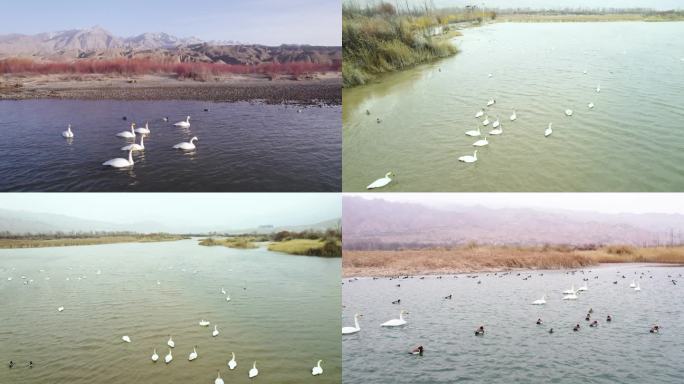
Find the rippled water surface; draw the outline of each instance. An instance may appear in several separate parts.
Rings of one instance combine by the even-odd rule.
[[[194,240],[164,243],[126,244],[16,250],[0,250],[0,361],[0,383],[213,383],[219,368],[226,383],[247,383],[252,362],[256,359],[259,375],[255,381],[266,383],[340,383],[341,375],[339,259],[293,256],[270,252],[264,249],[246,250],[198,246]],[[177,343],[169,366],[163,362],[169,333]],[[323,359],[324,375],[312,378],[310,371],[318,359]],[[236,353],[237,368],[231,372],[227,366],[232,351]],[[188,356],[196,344],[199,358],[189,363]],[[149,359],[155,347],[161,360],[155,364]],[[224,287],[232,301],[226,302],[219,290]],[[211,327],[199,327],[198,322],[203,319],[210,321]],[[19,367],[7,369],[9,359],[19,363]],[[216,338],[211,335],[215,323],[221,333]],[[130,345],[121,341],[123,335],[131,336]],[[35,363],[34,369],[24,367],[29,360]],[[59,306],[65,306],[63,313],[56,310]]]
[[[469,278],[464,275],[396,280],[343,280],[343,325],[352,325],[354,312],[361,313],[359,333],[343,337],[343,383],[452,383],[456,382],[499,383],[683,383],[684,377],[680,364],[684,359],[684,291],[684,268],[634,265],[614,265],[572,275],[562,271],[523,272],[502,277],[492,274]],[[575,301],[562,301],[562,291],[582,285],[587,277],[588,290]],[[399,328],[380,328],[381,323],[398,317],[401,308],[409,311],[407,326]],[[591,307],[599,328],[590,328],[585,316]],[[422,356],[408,355],[408,350],[422,344],[427,352]],[[530,304],[544,294],[548,295],[545,307]],[[640,283],[642,291],[636,292],[628,287],[633,277]],[[486,327],[485,337],[475,337],[473,331],[482,324]],[[650,326],[656,322],[663,328],[660,334],[649,334]],[[571,327],[580,322],[580,332],[573,332]],[[604,320],[609,313],[614,318],[610,324]],[[536,319],[541,318],[546,324],[536,325]],[[402,305],[390,304],[399,298]],[[449,294],[453,295],[451,300],[442,299]],[[554,334],[548,334],[549,328],[554,328]]]
[[[462,51],[456,56],[431,64],[385,76],[375,84],[345,90],[343,118],[343,189],[357,192],[390,170],[398,175],[387,191],[684,191],[684,106],[684,47],[680,38],[684,33],[684,23],[617,22],[613,23],[505,23],[464,30],[464,36],[455,40]],[[491,98],[496,98],[496,104],[486,110],[491,121],[501,118],[504,135],[489,137],[490,145],[480,149],[476,164],[459,163],[458,156],[472,155],[475,139],[464,135],[465,131],[481,127],[484,134],[492,127],[482,127],[474,114]],[[553,134],[545,139],[544,132],[549,122],[553,122]],[[513,110],[517,110],[517,122],[508,121]],[[565,117],[565,109],[573,109],[573,117]],[[592,111],[587,106],[591,101],[595,106]],[[595,90],[600,83],[600,94]]]
[[[339,191],[341,182],[341,107],[304,107],[242,103],[219,103],[176,101],[130,101],[29,100],[0,102],[0,131],[4,137],[0,144],[0,190],[7,191],[317,191]],[[128,129],[133,121],[143,125],[149,119],[151,134],[145,138],[145,152],[134,155],[133,169],[117,170],[100,165],[107,160],[128,155],[119,148],[132,142],[114,135]],[[174,144],[190,140],[195,135],[199,139],[196,150],[184,153],[171,148]],[[191,114],[191,129],[174,128],[173,123],[184,119]],[[68,123],[73,124],[74,140],[65,140],[61,135]],[[169,122],[161,120],[168,115]]]

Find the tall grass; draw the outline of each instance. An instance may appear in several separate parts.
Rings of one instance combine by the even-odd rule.
[[[232,248],[243,249],[250,249],[257,248],[257,245],[254,243],[255,239],[248,237],[239,237],[219,238],[209,237],[199,241],[199,245],[206,246],[223,246]]]
[[[168,60],[136,59],[81,60],[71,62],[52,62],[36,61],[24,58],[8,58],[0,61],[0,74],[23,75],[38,75],[67,74],[71,75],[102,74],[127,76],[153,74],[171,74],[180,79],[191,79],[202,80],[212,76],[217,76],[231,74],[286,75],[299,76],[305,74],[340,71],[340,64],[336,62],[330,64],[306,62],[268,63],[252,65],[194,62],[179,63]]]
[[[50,235],[24,236],[18,236],[4,237],[0,238],[0,248],[30,248],[53,247],[67,246],[90,245],[120,243],[174,241],[188,238],[180,235],[158,234],[139,235],[129,234],[126,235],[103,235],[99,236],[73,235],[60,236]]]

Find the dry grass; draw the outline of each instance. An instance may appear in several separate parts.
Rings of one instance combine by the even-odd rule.
[[[227,238],[205,238],[199,241],[199,245],[206,246],[223,246],[231,248],[244,249],[253,249],[259,247],[254,243],[257,239],[249,237],[229,237]]]
[[[181,240],[187,237],[172,235],[131,235],[129,236],[107,236],[95,237],[73,238],[11,238],[13,239],[4,238],[0,239],[0,248],[8,249],[21,248],[31,248],[54,247],[68,246],[91,245],[138,242],[149,242],[172,241]]]
[[[564,246],[527,247],[481,246],[472,244],[467,246],[447,249],[405,250],[393,251],[343,251],[343,275],[348,276],[387,276],[425,274],[440,274],[519,269],[575,269],[602,263],[633,262],[656,263],[684,263],[684,247],[637,248],[626,246],[617,246],[605,247],[594,250],[580,250]]]

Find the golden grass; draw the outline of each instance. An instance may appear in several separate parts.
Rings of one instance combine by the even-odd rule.
[[[605,247],[594,250],[579,250],[563,246],[527,247],[480,246],[472,245],[446,249],[403,250],[395,251],[343,251],[343,276],[391,276],[402,275],[464,273],[486,271],[521,269],[574,269],[604,263],[627,263],[632,262],[655,263],[684,263],[684,247],[637,248],[626,246],[617,246]]]
[[[259,247],[253,242],[257,239],[250,237],[239,237],[217,238],[213,238],[205,238],[199,241],[199,245],[206,246],[223,246],[232,248],[245,249],[253,249]]]
[[[80,238],[34,238],[0,239],[0,248],[8,249],[21,248],[31,248],[54,247],[69,246],[92,245],[137,242],[150,242],[173,241],[185,239],[187,237],[176,235],[156,235],[137,235],[115,236],[88,237]]]
[[[318,239],[314,240],[308,239],[293,239],[280,242],[274,242],[269,244],[268,248],[270,251],[281,252],[298,255],[310,255],[312,250],[322,249],[325,244],[323,240]]]

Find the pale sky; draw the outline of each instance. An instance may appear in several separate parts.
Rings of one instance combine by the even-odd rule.
[[[432,207],[447,208],[451,206],[483,206],[489,208],[536,208],[548,210],[562,210],[585,211],[607,213],[675,213],[684,214],[684,194],[670,193],[450,193],[373,193],[357,194],[349,193],[344,196],[360,196],[368,199],[377,198],[389,201],[415,203]]]
[[[269,45],[294,44],[328,45],[341,46],[341,0],[196,0],[190,1],[176,0],[21,0],[21,1],[2,1],[2,21],[0,25],[0,35],[13,33],[30,34],[76,29],[83,29],[98,25],[119,37],[129,37],[146,32],[163,32],[180,37],[195,37],[205,40],[228,40]]]
[[[123,224],[130,222],[154,221],[170,227],[184,227],[188,229],[212,227],[219,229],[244,229],[266,224],[279,225],[306,225],[341,217],[341,195],[332,193],[124,193],[0,193],[0,209],[17,210],[64,215],[84,219]]]

